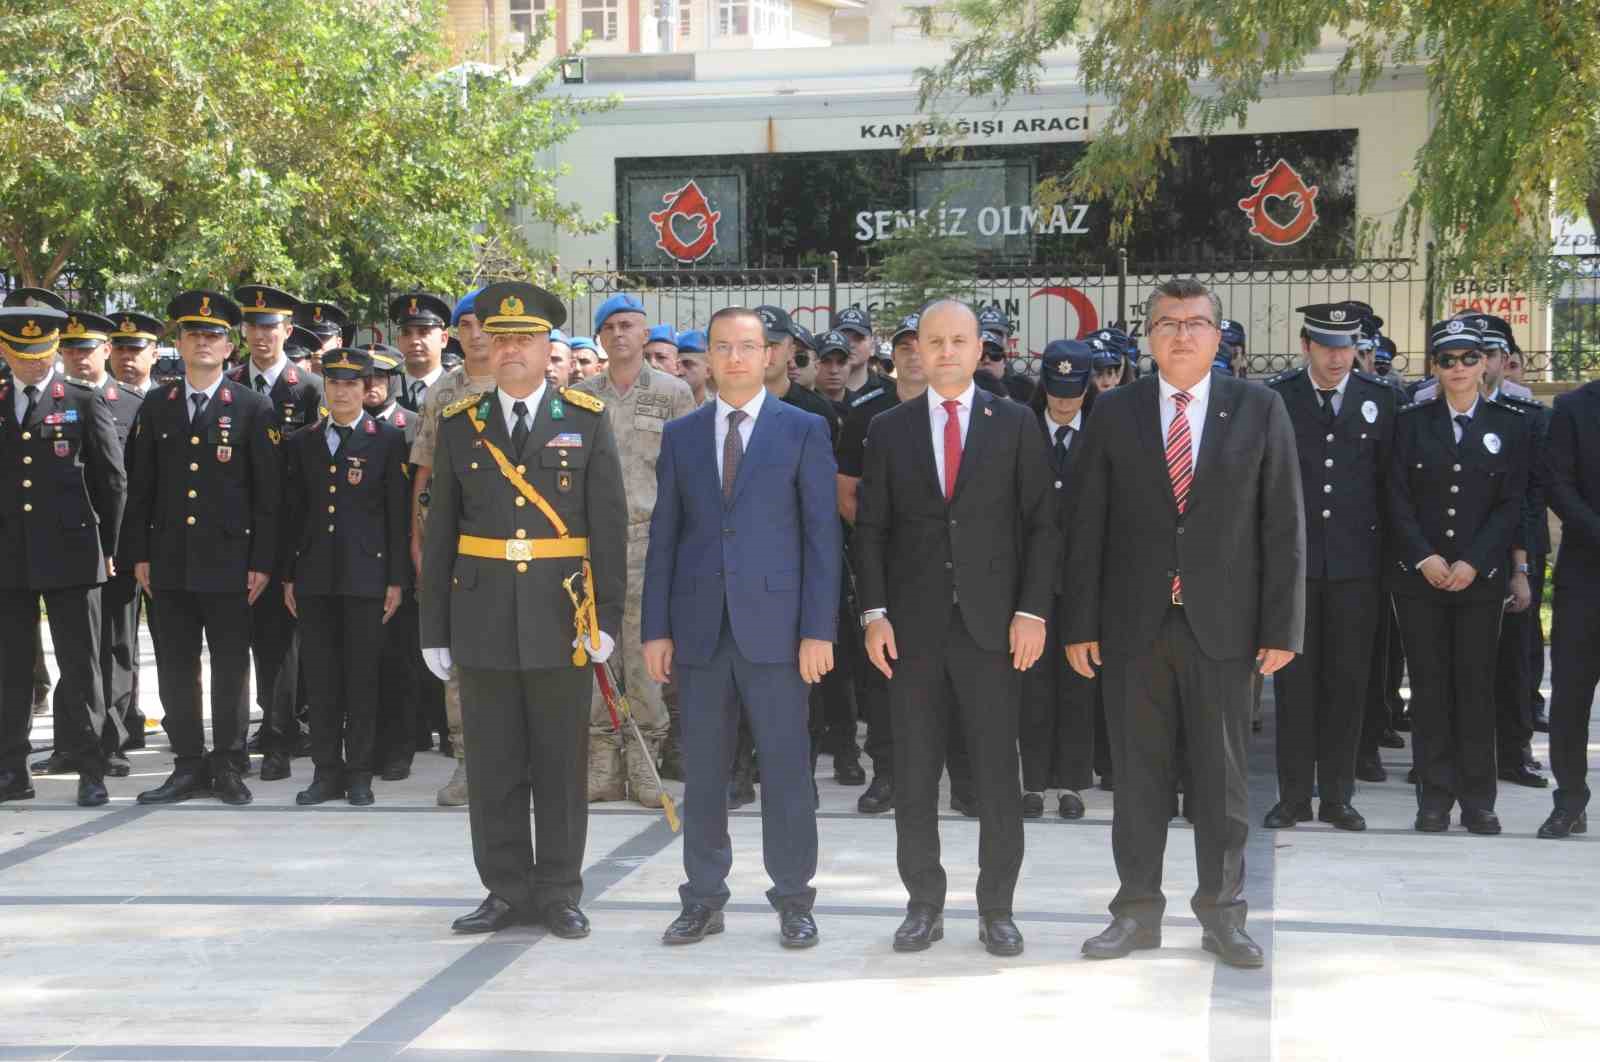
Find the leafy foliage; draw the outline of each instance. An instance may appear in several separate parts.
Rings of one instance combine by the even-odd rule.
[[[892,321],[919,311],[929,303],[939,298],[953,298],[973,302],[975,291],[976,261],[970,240],[941,233],[938,221],[944,204],[940,202],[914,224],[896,229],[880,243],[879,259],[869,267],[868,274],[872,283],[884,288],[884,317]]]

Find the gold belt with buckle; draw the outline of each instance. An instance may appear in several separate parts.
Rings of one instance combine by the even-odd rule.
[[[566,558],[583,558],[588,556],[588,540],[582,537],[519,539],[496,539],[462,534],[458,538],[458,553],[463,556],[514,562],[525,562],[535,559]]]

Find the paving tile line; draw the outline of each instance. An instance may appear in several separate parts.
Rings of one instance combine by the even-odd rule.
[[[142,818],[156,809],[147,806],[134,805],[107,812],[97,808],[93,810],[93,818],[41,836],[6,852],[0,853],[0,872],[52,853],[70,845],[99,835]]]

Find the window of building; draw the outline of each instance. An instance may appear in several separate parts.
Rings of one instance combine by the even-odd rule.
[[[749,35],[786,37],[792,29],[792,0],[718,0],[718,34],[725,36],[738,36]]]
[[[508,0],[511,32],[532,37],[537,23],[544,19],[548,11],[547,0]]]
[[[599,40],[611,41],[618,39],[619,0],[581,0],[581,29]]]
[[[692,35],[692,0],[678,0],[678,34],[681,39],[689,39]]]

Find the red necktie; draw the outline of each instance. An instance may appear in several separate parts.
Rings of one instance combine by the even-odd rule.
[[[959,471],[962,451],[962,444],[958,414],[959,402],[955,400],[945,400],[942,404],[947,416],[944,432],[944,491],[947,502],[952,500]]]
[[[1191,397],[1187,392],[1174,392],[1173,398],[1177,412],[1168,428],[1165,454],[1176,505],[1180,515],[1184,513],[1192,481],[1192,454],[1190,426],[1185,411]],[[1172,581],[1172,598],[1175,603],[1181,602],[1181,577],[1175,569]]]

